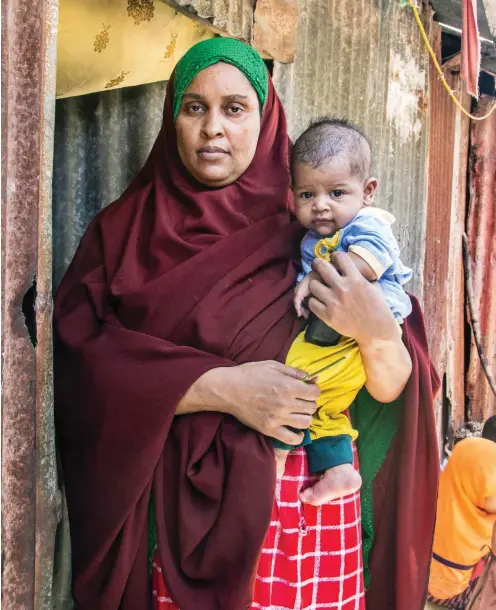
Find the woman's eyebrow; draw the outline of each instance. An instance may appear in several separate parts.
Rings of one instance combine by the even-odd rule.
[[[228,101],[247,100],[248,98],[248,96],[240,94],[233,94],[231,95],[223,96],[222,100]]]
[[[200,94],[194,93],[188,92],[190,93],[185,93],[183,94],[183,98],[187,98],[197,100],[202,100],[203,98]]]
[[[248,96],[240,94],[232,94],[221,97],[225,101],[236,101],[247,100]],[[183,98],[191,99],[196,100],[204,100],[203,96],[199,94],[191,92],[183,93]]]

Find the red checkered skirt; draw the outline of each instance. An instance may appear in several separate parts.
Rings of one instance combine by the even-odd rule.
[[[316,507],[301,503],[298,496],[299,492],[313,483],[317,479],[308,473],[307,459],[303,448],[289,453],[284,476],[278,481],[270,526],[262,550],[257,573],[252,610],[317,610],[324,609],[345,610],[365,610],[361,542],[360,497],[358,493],[339,499],[321,507]],[[163,580],[159,557],[156,552],[153,564],[152,581],[154,610],[180,610],[169,595]]]

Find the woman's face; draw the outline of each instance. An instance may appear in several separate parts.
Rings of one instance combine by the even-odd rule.
[[[260,131],[260,107],[257,95],[247,78],[234,66],[224,63],[219,63],[205,69],[196,76],[184,93],[179,112],[176,119],[177,142],[179,155],[185,167],[196,180],[210,187],[221,187],[235,182],[248,168],[254,157]]]

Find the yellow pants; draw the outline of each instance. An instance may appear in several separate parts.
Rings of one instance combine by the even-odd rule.
[[[321,393],[318,403],[318,411],[314,414],[310,430],[310,436],[312,440],[345,434],[351,436],[354,441],[358,434],[352,427],[348,418],[345,413],[351,405],[359,391],[365,383],[366,376],[359,348],[355,340],[347,337],[342,337],[337,345],[322,347],[305,341],[303,330],[295,339],[288,353],[286,360],[286,365],[303,370],[310,374],[327,367],[318,377],[318,383]]]

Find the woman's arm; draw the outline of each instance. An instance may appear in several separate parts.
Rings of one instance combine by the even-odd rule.
[[[408,381],[412,370],[412,364],[410,356],[401,339],[400,333],[396,332],[398,336],[389,340],[372,340],[367,343],[359,343],[359,346],[367,377],[365,386],[374,399],[384,403],[392,402],[400,396]]]
[[[316,402],[321,392],[315,384],[302,381],[306,373],[274,361],[249,363],[227,368],[215,368],[202,375],[188,390],[178,405],[175,415],[180,415],[205,411],[214,411],[230,414],[249,427],[286,443],[296,445],[303,441],[303,433],[292,432],[287,426],[298,430],[305,430],[310,426],[313,414],[317,407]]]
[[[320,259],[315,260],[313,266],[324,282],[313,280],[310,285],[311,298],[309,304],[311,311],[342,335],[355,338],[360,348],[367,377],[366,387],[372,396],[380,402],[391,402],[400,396],[410,376],[412,367],[410,356],[402,341],[398,325],[388,307],[377,284],[372,284],[363,278],[347,254],[342,252],[335,252],[332,264]]]

